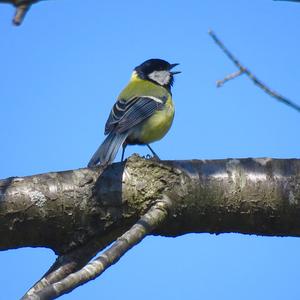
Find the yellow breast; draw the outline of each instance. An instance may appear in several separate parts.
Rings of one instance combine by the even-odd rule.
[[[128,138],[128,142],[131,143],[130,141],[135,144],[147,144],[159,140],[167,133],[171,126],[173,121],[175,111],[173,102],[170,94],[167,100],[163,109],[157,111],[150,117],[135,128]]]

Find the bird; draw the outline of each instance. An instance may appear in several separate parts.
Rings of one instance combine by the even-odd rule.
[[[171,64],[162,59],[148,59],[133,69],[128,85],[121,92],[112,108],[109,116],[105,125],[105,132],[106,138],[96,151],[88,163],[88,167],[92,167],[97,165],[106,166],[110,165],[114,160],[121,145],[123,147],[121,162],[124,158],[125,149],[127,145],[146,145],[149,149],[155,158],[160,159],[149,144],[164,137],[170,128],[173,122],[175,110],[171,91],[174,81],[174,75],[182,72],[173,70],[173,68],[180,64],[176,63]]]

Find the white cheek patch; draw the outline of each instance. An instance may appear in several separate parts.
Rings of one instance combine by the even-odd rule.
[[[149,78],[154,81],[161,85],[165,85],[169,84],[171,77],[170,73],[171,72],[163,70],[165,71],[154,71],[148,75]]]

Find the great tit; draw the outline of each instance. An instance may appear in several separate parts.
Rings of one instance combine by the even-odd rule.
[[[174,75],[181,72],[171,70],[179,64],[171,64],[164,60],[160,59],[150,59],[137,66],[133,71],[129,83],[123,90],[119,96],[111,111],[105,126],[105,135],[108,135],[92,157],[88,164],[88,168],[98,164],[106,166],[112,163],[121,145],[123,146],[122,161],[123,161],[125,149],[127,145],[146,145],[155,157],[158,157],[149,144],[162,138],[169,130],[173,121],[174,115],[174,105],[172,99],[171,88],[174,81]]]

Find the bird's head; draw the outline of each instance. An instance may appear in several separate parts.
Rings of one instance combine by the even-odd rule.
[[[172,64],[171,64],[164,60],[160,59],[150,59],[137,66],[134,70],[134,71],[138,77],[145,80],[149,80],[164,87],[168,89],[170,89],[173,84],[174,80],[174,75],[182,72],[178,71],[172,71],[172,69],[178,65],[178,63]]]

